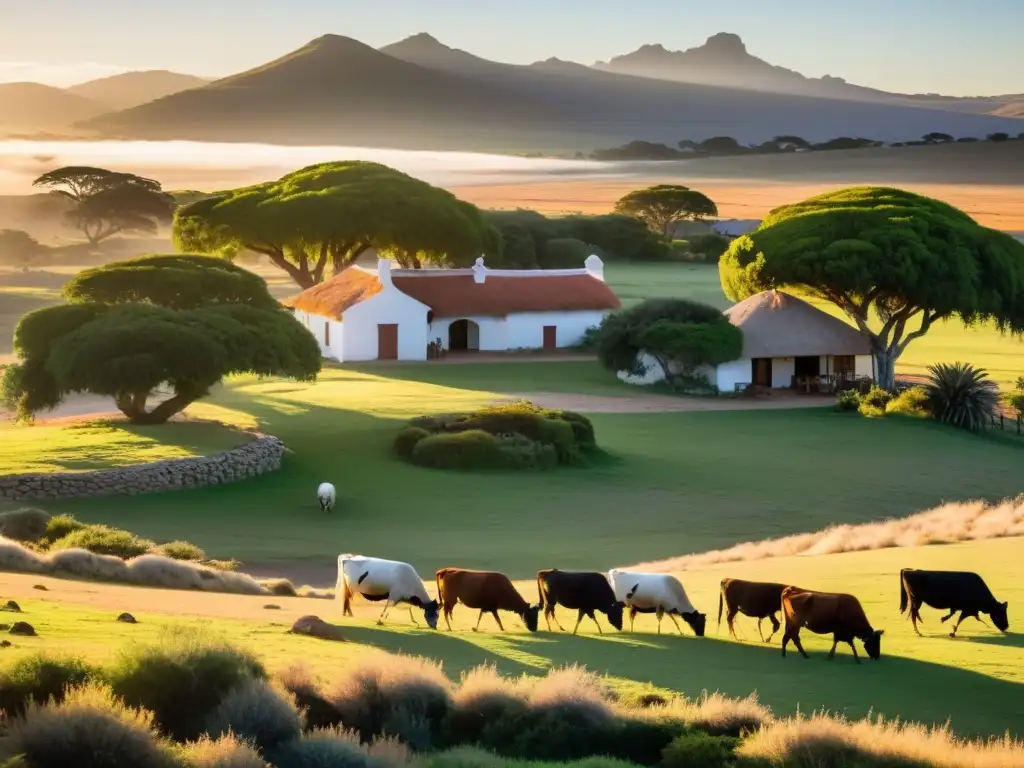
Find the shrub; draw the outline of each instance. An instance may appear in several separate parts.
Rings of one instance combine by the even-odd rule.
[[[504,457],[504,464],[510,468],[520,470],[543,470],[557,467],[559,463],[558,453],[554,445],[546,445],[518,434],[501,435],[496,438],[499,447]]]
[[[360,658],[359,663],[346,669],[327,694],[327,699],[338,712],[345,727],[354,730],[363,742],[368,743],[378,736],[394,736],[415,750],[423,751],[435,747],[451,703],[449,682],[438,665],[425,659],[403,656],[370,653]]]
[[[528,707],[525,694],[499,675],[494,666],[479,666],[464,674],[458,687],[453,694],[452,703],[445,726],[446,735],[445,742],[452,744],[481,742],[484,730],[493,723],[499,723],[508,719],[517,720],[522,718]]]
[[[343,731],[331,729],[316,731],[299,739],[288,742],[282,745],[271,754],[272,764],[278,768],[379,768],[379,763],[368,755],[360,745],[358,739]]]
[[[886,407],[893,397],[892,393],[886,390],[873,385],[867,393],[860,395],[860,399],[858,410],[861,415],[872,418],[883,417],[886,412]]]
[[[96,554],[116,556],[126,560],[147,553],[156,546],[152,541],[139,538],[130,532],[111,528],[101,525],[92,525],[72,532],[54,541],[50,546],[51,550],[83,549]]]
[[[708,694],[705,690],[699,699],[693,700],[680,698],[674,699],[662,707],[653,708],[648,715],[655,718],[681,723],[690,728],[706,732],[714,736],[726,736],[739,737],[752,732],[774,721],[769,709],[758,701],[756,694],[740,699],[727,697],[717,692]]]
[[[571,237],[562,237],[548,240],[543,249],[542,258],[546,268],[579,268],[589,256],[593,250],[585,241]]]
[[[52,517],[48,523],[46,531],[43,537],[43,541],[50,544],[67,536],[72,533],[85,529],[86,525],[76,520],[70,515],[65,514]]]
[[[930,417],[928,390],[921,386],[914,386],[905,390],[888,402],[885,407],[885,413],[890,414],[895,414],[919,417]]]
[[[563,410],[561,411],[547,411],[550,418],[559,418],[567,422],[571,425],[575,437],[578,443],[585,448],[596,446],[596,437],[594,428],[591,420],[581,414],[571,411]]]
[[[133,559],[126,565],[127,573],[125,580],[140,584],[172,589],[212,591],[254,595],[267,594],[266,590],[249,575],[222,569],[217,569],[195,563],[175,560],[159,555],[147,554]]]
[[[265,754],[286,742],[300,737],[304,729],[304,722],[289,694],[278,692],[263,680],[250,680],[233,688],[222,700],[206,721],[206,732],[213,736],[223,736],[234,734],[255,745]]]
[[[42,705],[52,698],[57,704],[62,701],[67,690],[75,686],[79,686],[96,677],[97,670],[80,659],[73,657],[58,657],[36,654],[18,660],[0,673],[0,712],[10,717],[21,714],[30,703]]]
[[[399,432],[395,437],[393,444],[393,448],[396,454],[401,457],[406,459],[410,459],[417,444],[424,438],[429,437],[430,433],[425,429],[415,426],[409,426]]]
[[[415,447],[412,454],[412,461],[421,466],[440,469],[455,469],[462,470],[496,468],[503,464],[503,455],[493,435],[477,428],[460,432],[435,434],[421,440]]]
[[[205,735],[195,742],[189,743],[179,751],[183,760],[189,768],[271,768],[248,743],[240,740],[232,733],[214,740]]]
[[[69,691],[63,702],[29,706],[23,717],[10,723],[3,745],[5,755],[22,755],[31,768],[121,768],[126,765],[135,768],[173,768],[176,762],[168,748],[156,737],[150,712],[126,706],[114,697],[107,687],[87,686]]]
[[[84,549],[68,549],[54,552],[48,556],[51,568],[55,572],[74,576],[78,578],[126,583],[131,581],[128,565],[122,558],[112,555],[95,554]]]
[[[695,254],[702,254],[706,263],[714,264],[718,264],[722,256],[728,249],[730,245],[730,240],[726,237],[713,233],[695,236],[690,238],[690,251]]]
[[[51,516],[43,510],[32,508],[22,508],[0,514],[0,535],[15,540],[25,542],[36,542],[41,540],[46,532]]]
[[[123,653],[107,674],[114,692],[132,706],[144,707],[154,713],[155,720],[161,731],[179,741],[193,739],[199,736],[206,720],[234,687],[255,679],[266,679],[266,673],[260,664],[249,653],[224,645],[205,640],[198,633],[179,632],[170,634],[158,645],[136,647]]]
[[[981,431],[988,425],[998,405],[998,390],[996,385],[988,376],[986,371],[965,363],[933,365],[929,367],[929,380],[925,387],[928,394],[928,406],[935,419],[947,424],[972,431]]]
[[[841,412],[849,412],[858,411],[861,403],[860,394],[855,390],[848,390],[838,393],[834,410]]]
[[[158,549],[160,555],[176,560],[185,561],[202,561],[206,560],[206,554],[202,549],[195,545],[185,541],[174,541],[160,546]]]
[[[279,682],[293,697],[297,706],[304,714],[307,726],[313,730],[338,726],[340,722],[340,717],[337,711],[324,697],[317,682],[307,667],[296,665],[279,675]]]
[[[735,764],[734,750],[739,742],[733,737],[716,736],[700,731],[690,731],[679,736],[664,749],[660,765],[664,768],[723,768]]]

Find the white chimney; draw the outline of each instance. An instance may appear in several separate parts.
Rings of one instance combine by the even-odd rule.
[[[383,258],[379,258],[377,272],[379,281],[384,287],[388,287],[392,286],[391,269],[392,264],[390,259]]]
[[[593,277],[604,282],[604,268],[603,261],[595,254],[593,254],[585,260],[584,265],[587,272]]]
[[[482,284],[485,282],[487,269],[484,263],[484,257],[482,256],[477,258],[472,269],[473,270],[474,282],[478,284]]]

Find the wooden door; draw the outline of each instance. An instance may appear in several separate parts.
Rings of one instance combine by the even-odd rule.
[[[378,359],[383,360],[396,360],[398,356],[398,324],[378,324]]]
[[[557,326],[543,326],[543,349],[548,350],[553,350],[557,348]]]
[[[768,388],[772,388],[772,362],[770,358],[756,358],[752,360],[752,380],[754,385]]]

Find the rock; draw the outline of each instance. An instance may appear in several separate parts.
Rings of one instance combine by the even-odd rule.
[[[308,636],[335,641],[345,641],[340,627],[326,623],[317,616],[309,615],[298,618],[288,633]]]
[[[263,606],[263,608],[269,610],[281,610],[281,606],[280,606],[276,604],[267,604]]]
[[[9,634],[21,636],[38,636],[33,626],[26,622],[15,622],[9,630]]]
[[[11,627],[12,626],[8,624],[4,624],[0,623],[0,631],[4,632],[8,631]]]
[[[137,624],[138,622],[132,614],[126,612],[121,614],[117,617],[117,621],[119,622],[131,624]]]
[[[40,584],[36,584],[31,587],[35,590],[42,591],[48,591],[48,588],[44,585]]]
[[[23,612],[18,603],[12,600],[8,600],[3,606],[0,606],[0,611],[13,612],[18,613]]]
[[[13,643],[12,644],[9,640],[3,639],[5,640],[0,640],[0,648],[5,648],[12,647]]]

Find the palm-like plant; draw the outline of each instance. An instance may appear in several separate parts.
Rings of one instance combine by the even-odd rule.
[[[929,407],[935,419],[971,431],[982,431],[990,421],[998,405],[999,395],[997,386],[989,377],[986,371],[966,363],[954,363],[929,366],[929,380],[925,387],[928,393]]]

